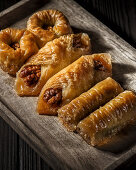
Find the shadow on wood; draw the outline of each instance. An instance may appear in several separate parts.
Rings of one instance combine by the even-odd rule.
[[[80,32],[85,33],[87,33],[89,36],[91,41],[92,49],[92,53],[102,53],[109,52],[107,51],[114,49],[109,45],[107,45],[105,41],[98,32],[87,30],[80,29],[78,28],[72,27],[74,33],[82,33]]]
[[[109,143],[102,146],[96,147],[96,148],[101,150],[110,152],[114,154],[120,154],[124,152],[126,152],[134,146],[136,142],[136,137],[135,133],[136,129],[136,126],[128,126],[128,127],[124,129],[117,135],[111,138],[111,141]]]
[[[37,10],[45,4],[45,1],[47,4],[48,0],[43,0],[39,1],[37,0],[33,0],[33,2],[31,1],[25,1],[24,4],[23,1],[21,2],[21,0],[18,4],[14,4],[16,5],[10,7],[10,8],[9,10],[9,8],[5,10],[1,13],[0,14],[0,20],[1,26],[0,24],[0,29],[3,29],[22,19],[26,17],[31,14]],[[13,9],[15,10],[10,10]]]
[[[133,74],[131,73],[136,73],[136,67],[135,67],[132,65],[120,63],[114,63],[113,61],[112,66],[113,78],[118,82],[119,82],[124,89],[125,89],[127,83],[128,85],[132,80],[132,78],[125,75],[130,73]],[[130,90],[132,89],[127,89]]]

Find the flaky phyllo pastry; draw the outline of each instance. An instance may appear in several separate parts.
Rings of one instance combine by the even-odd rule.
[[[125,127],[136,122],[136,96],[133,92],[129,91],[124,91],[124,92],[119,94],[119,95],[110,101],[105,105],[92,113],[78,124],[77,129],[77,130],[82,137],[90,144],[94,146],[97,145],[101,145],[106,143],[110,141],[112,136],[114,136],[115,135]]]
[[[60,38],[54,40],[47,43],[44,47],[40,49],[38,53],[31,57],[27,63],[20,69],[17,75],[15,88],[18,95],[22,95],[20,96],[27,95],[33,96],[39,94],[43,86],[47,81],[48,79],[61,70],[73,62],[77,59],[82,55],[90,53],[90,48],[91,48],[89,36],[84,33],[80,33],[82,34],[74,34],[61,36]]]
[[[109,77],[109,78],[106,79],[98,83],[93,87],[89,90],[73,100],[68,104],[64,106],[58,110],[59,119],[68,130],[72,131],[76,130],[76,127],[80,120],[84,119],[87,116],[93,111],[95,110],[109,101],[123,91],[123,90],[119,84],[116,81]]]
[[[30,17],[27,23],[27,29],[33,33],[36,37],[37,42],[40,48],[42,47],[48,42],[63,35],[69,34],[72,33],[72,29],[71,28],[68,20],[63,14],[63,13],[57,10],[44,10],[35,13]]]
[[[6,72],[7,72],[12,75],[16,75],[16,73],[28,58],[34,54],[38,52],[38,47],[36,44],[35,38],[33,34],[27,30],[22,29],[8,28],[1,31],[0,32],[0,67]]]
[[[95,84],[104,79],[110,76],[111,76],[112,67],[111,64],[111,56],[108,54],[105,53],[101,54],[87,55],[81,57],[73,63],[59,72],[48,80],[48,81],[43,88],[40,94],[38,101],[37,109],[38,113],[43,114],[57,115],[57,110],[62,106],[68,103],[73,99],[80,95],[82,93],[86,91],[90,88]]]

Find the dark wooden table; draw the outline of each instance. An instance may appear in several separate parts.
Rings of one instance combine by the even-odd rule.
[[[123,0],[76,0],[76,2],[77,2],[86,9],[92,14],[106,25],[124,39],[136,48],[136,7],[136,1],[134,0],[125,1]]]
[[[42,160],[38,154],[31,149],[25,141],[20,138],[18,134],[1,118],[0,119],[0,170],[51,170],[51,168]]]
[[[83,6],[89,11],[96,16],[112,29],[116,32],[135,47],[136,33],[136,22],[135,24],[136,10],[135,1],[133,0],[128,1],[118,0],[111,0],[113,1],[105,0],[100,1],[98,0],[83,0],[85,1],[80,1]],[[9,127],[1,117],[0,119],[0,170],[38,170],[51,169],[27,144],[14,132],[11,127]],[[134,157],[129,161],[128,161],[123,165],[123,169],[136,169],[135,162],[136,158]],[[8,7],[14,3],[18,2],[17,0],[11,1],[4,1],[0,0],[0,10],[4,10],[3,9]]]

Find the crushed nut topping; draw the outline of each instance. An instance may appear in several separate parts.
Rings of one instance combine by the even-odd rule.
[[[75,48],[81,48],[82,46],[81,37],[79,36],[74,36],[73,41],[73,42],[72,46]]]
[[[27,86],[29,86],[33,85],[37,83],[41,75],[41,66],[39,65],[36,66],[34,65],[30,66],[28,66],[24,67],[22,71],[20,73],[20,77],[23,78],[24,78],[24,82],[25,82]]]
[[[105,71],[105,68],[102,62],[97,60],[94,60],[94,66],[96,70]]]
[[[21,48],[20,47],[19,43],[13,43],[9,46],[12,47],[15,51],[17,48]]]
[[[62,100],[62,90],[59,88],[50,88],[46,90],[44,94],[44,101],[48,102],[47,103],[52,105],[53,104],[58,104],[56,105],[60,104],[60,103]]]

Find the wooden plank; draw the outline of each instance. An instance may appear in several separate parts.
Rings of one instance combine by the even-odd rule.
[[[29,170],[27,169],[32,170],[52,170],[51,167],[46,164],[35,151],[32,151],[34,150],[30,147],[28,146],[30,145],[26,144],[26,142],[20,138],[19,139],[19,164],[18,169],[21,170]]]
[[[0,1],[0,11],[1,11],[11,6],[21,0],[13,0],[11,1],[7,0],[3,0],[5,1]]]
[[[37,9],[38,9],[42,6],[43,6],[44,3],[48,1],[49,0],[44,0],[40,1],[36,0],[33,0],[33,4],[31,0],[21,0],[21,1],[12,6],[7,9],[6,9],[1,12],[0,13],[0,29],[3,29],[9,26],[15,22],[19,21],[20,19],[24,18],[32,13]]]
[[[127,1],[121,0],[100,0],[102,1],[96,0],[75,0],[79,3],[85,8],[92,14],[114,31],[119,35],[125,39],[126,41],[130,43],[136,48],[136,31],[135,33],[136,27],[135,21],[136,15],[136,1],[134,0]]]
[[[35,152],[33,150],[22,138],[17,135],[15,131],[8,125],[7,125],[5,121],[0,117],[0,169],[5,170],[9,169],[12,170],[20,169],[21,170],[28,170],[26,169],[33,170],[51,170],[51,167],[44,162],[39,155]],[[1,109],[0,114],[2,111]]]
[[[18,147],[18,136],[2,119],[1,117],[0,120],[0,169],[4,170],[8,169],[13,170],[18,169],[19,157],[18,157],[19,152]]]
[[[23,137],[27,143],[37,151],[41,156],[47,162],[55,169],[113,169],[118,166],[123,162],[128,159],[136,153],[136,146],[134,141],[133,145],[128,144],[129,148],[125,148],[122,152],[117,153],[111,150],[107,151],[89,146],[86,142],[81,139],[81,137],[76,134],[68,132],[66,130],[58,121],[57,117],[40,116],[35,112],[37,99],[36,97],[18,97],[13,89],[14,83],[14,79],[2,71],[0,70],[1,81],[0,82],[0,115],[7,121],[9,125],[13,127],[17,133]],[[80,31],[88,33],[91,39],[93,47],[93,52],[110,52],[112,56],[113,60],[113,77],[117,80],[126,88],[136,91],[136,50],[114,33],[105,26],[94,17],[72,0],[52,0],[45,5],[40,9],[50,9],[52,8],[60,10],[69,18],[71,24],[76,31]],[[11,26],[22,28],[26,26],[26,22],[29,16],[15,23]],[[123,137],[124,141],[129,138],[128,135]]]

